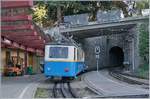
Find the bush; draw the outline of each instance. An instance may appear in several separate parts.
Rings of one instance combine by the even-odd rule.
[[[144,64],[140,66],[137,71],[137,75],[145,78],[149,78],[149,64]]]
[[[143,23],[145,24],[141,24],[139,27],[139,33],[140,31],[139,38],[139,53],[142,60],[141,59],[142,64],[141,62],[140,65],[137,71],[137,75],[143,77],[148,78],[149,76],[149,33],[148,28],[149,24],[147,23]]]
[[[140,35],[138,36],[140,36],[139,39],[139,53],[141,57],[144,61],[144,63],[148,64],[149,60],[149,33],[148,28],[149,24],[147,23],[143,24],[141,24],[139,28]]]

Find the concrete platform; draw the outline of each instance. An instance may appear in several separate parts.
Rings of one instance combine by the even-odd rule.
[[[93,88],[100,93],[101,96],[119,96],[134,95],[142,95],[149,94],[149,90],[147,89],[137,88],[136,86],[134,87],[133,85],[131,86],[118,82],[115,80],[110,79],[110,78],[105,76],[102,74],[100,73],[102,72],[92,71],[94,72],[89,72],[89,73],[85,75],[84,79],[91,89],[92,88]]]
[[[34,75],[27,75],[23,76],[9,77],[2,77],[1,80],[1,93],[0,98],[4,99],[5,98],[11,98],[18,99],[16,98],[20,99],[24,98],[28,99],[26,98],[30,99],[35,97],[34,96],[36,89],[41,81],[45,80],[46,79],[44,75],[42,74],[38,74]]]

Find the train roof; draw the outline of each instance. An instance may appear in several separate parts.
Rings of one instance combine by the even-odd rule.
[[[62,42],[64,43],[60,42],[62,43],[54,42],[50,42],[52,43],[46,43],[46,45],[60,45],[71,46],[80,47],[70,42],[64,42],[66,43]]]
[[[46,45],[64,45],[71,46],[75,46],[71,43],[60,43],[56,42],[52,42],[50,43],[46,43]]]
[[[81,47],[74,44],[70,42],[59,42],[61,43],[55,42],[51,42],[49,43],[44,44],[47,45],[61,45],[70,46],[74,46],[78,48],[79,48],[83,49]]]

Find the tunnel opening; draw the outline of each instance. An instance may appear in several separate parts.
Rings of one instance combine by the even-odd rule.
[[[123,67],[124,56],[124,52],[123,52],[122,48],[118,47],[119,46],[116,46],[112,47],[109,51],[109,56],[110,66],[119,66]]]

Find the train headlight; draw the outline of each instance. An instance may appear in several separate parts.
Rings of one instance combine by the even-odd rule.
[[[65,72],[69,72],[69,68],[65,68],[64,70]]]
[[[52,70],[50,69],[52,68],[47,68],[48,71]]]

